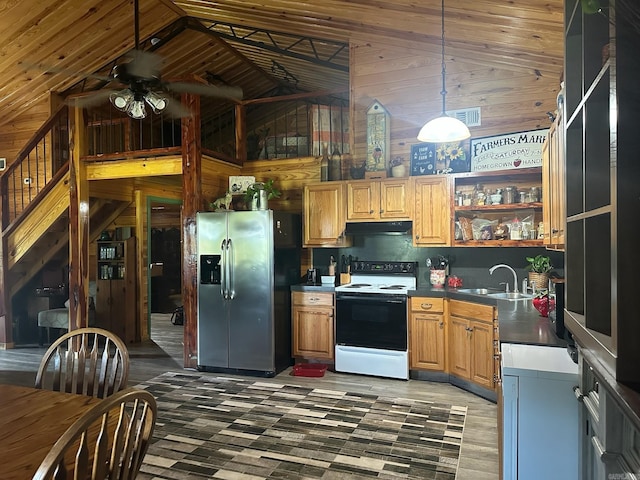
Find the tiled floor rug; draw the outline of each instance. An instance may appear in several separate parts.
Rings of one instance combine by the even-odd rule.
[[[235,379],[202,374],[166,373],[141,385],[157,397],[159,410],[153,442],[147,454],[139,478],[150,479],[220,478],[229,479],[315,479],[366,478],[455,479],[456,470],[467,408],[431,402],[303,387],[250,379]]]

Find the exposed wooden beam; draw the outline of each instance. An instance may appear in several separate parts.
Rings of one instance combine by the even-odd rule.
[[[183,175],[182,238],[183,251],[182,272],[183,285],[184,329],[184,368],[195,368],[197,364],[197,264],[196,213],[204,208],[201,183],[202,156],[201,152],[200,109],[200,97],[192,94],[182,94],[182,102],[194,115],[184,118],[182,123]]]
[[[89,223],[90,219],[89,186],[86,170],[86,163],[81,160],[87,148],[84,113],[84,109],[76,108],[74,112],[73,130],[71,136],[71,153],[69,163],[69,297],[69,331],[88,326],[89,306],[88,298],[89,272]]]

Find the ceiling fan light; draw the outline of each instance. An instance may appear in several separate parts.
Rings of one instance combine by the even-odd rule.
[[[135,119],[142,119],[146,118],[146,111],[143,100],[139,99],[135,99],[130,102],[126,112],[129,116]]]
[[[119,92],[112,93],[109,97],[112,104],[118,110],[126,112],[130,103],[133,99],[133,94],[130,89],[126,89]]]
[[[150,91],[145,94],[144,98],[147,104],[152,108],[153,112],[157,114],[162,112],[167,106],[168,100],[154,92]]]
[[[471,134],[467,126],[461,121],[455,118],[445,115],[443,115],[428,122],[423,126],[418,135],[417,139],[422,142],[437,143],[447,143],[461,141],[470,138]]]

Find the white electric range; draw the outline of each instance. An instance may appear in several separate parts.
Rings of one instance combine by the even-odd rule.
[[[351,283],[336,287],[336,332],[335,365],[336,371],[403,379],[409,379],[407,308],[407,291],[416,288],[417,262],[398,262],[356,261],[352,266]]]

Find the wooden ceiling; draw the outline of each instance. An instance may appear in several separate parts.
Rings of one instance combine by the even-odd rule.
[[[322,2],[294,0],[140,0],[140,38],[143,48],[156,51],[164,58],[163,75],[164,80],[196,75],[215,85],[233,85],[243,88],[245,100],[274,94],[324,90],[349,90],[349,41],[355,39],[376,38],[390,44],[410,44],[424,50],[426,55],[439,58],[441,41],[441,10],[439,0],[326,0]],[[0,63],[0,128],[14,120],[30,106],[47,100],[49,92],[72,93],[104,86],[89,74],[107,75],[118,60],[134,47],[133,0],[23,0],[19,2],[1,2]],[[445,3],[447,57],[487,66],[520,71],[535,71],[556,76],[563,63],[563,2],[558,0],[449,0]]]

